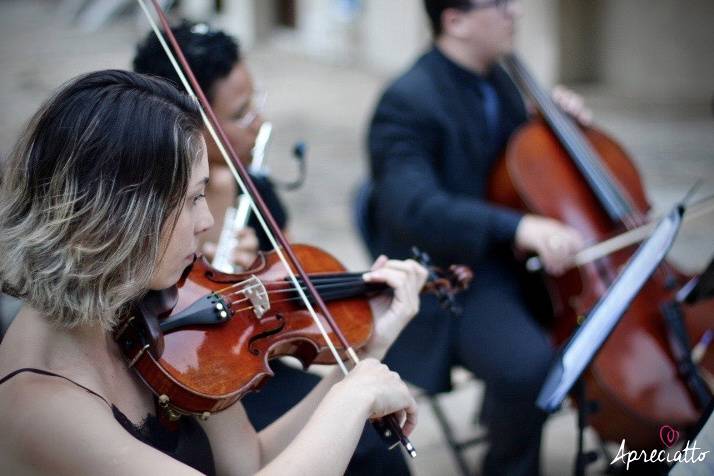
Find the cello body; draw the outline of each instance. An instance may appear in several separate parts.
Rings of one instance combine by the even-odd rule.
[[[577,229],[588,243],[596,243],[645,222],[650,207],[638,171],[622,148],[603,133],[593,128],[581,128],[577,139],[561,138],[564,133],[572,134],[573,130],[554,131],[561,118],[547,120],[552,111],[546,109],[546,119],[536,119],[522,126],[510,140],[503,159],[494,168],[489,185],[489,196],[493,201],[525,212],[554,218]],[[681,376],[670,346],[667,327],[663,315],[663,306],[673,302],[674,296],[687,278],[668,264],[663,264],[643,288],[596,357],[585,375],[588,400],[597,401],[596,411],[587,418],[603,439],[618,442],[625,438],[630,449],[650,449],[659,446],[659,429],[663,424],[683,429],[691,428],[699,419],[702,409]],[[556,345],[564,343],[596,302],[605,292],[634,251],[634,246],[569,271],[563,276],[545,278],[554,316],[549,329]],[[708,328],[714,327],[714,303],[707,302],[682,308],[690,340],[696,342]],[[577,162],[572,156],[584,150],[586,156],[597,156],[598,164]],[[714,361],[710,353],[701,363],[703,368],[714,369]],[[618,206],[625,211],[618,217]],[[617,205],[608,211],[608,203]],[[578,141],[584,141],[588,146],[582,147]],[[602,185],[605,191],[593,189]]]

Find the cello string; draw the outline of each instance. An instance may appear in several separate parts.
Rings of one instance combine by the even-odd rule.
[[[575,122],[560,109],[552,98],[538,85],[525,67],[515,55],[511,55],[509,64],[514,65],[515,78],[520,78],[521,82],[537,103],[550,129],[568,154],[589,188],[594,194],[599,204],[604,210],[611,221],[623,223],[626,229],[632,229],[646,222],[646,217],[633,206],[631,198],[623,193],[622,188],[618,187],[613,177],[606,168],[602,166],[598,154],[584,138],[583,134],[577,129]],[[612,281],[614,278],[608,266],[596,261],[595,266],[605,281]],[[527,269],[532,270],[542,268],[542,264],[538,263],[538,258],[532,258],[527,265]],[[658,268],[658,272],[665,272],[668,268],[665,262],[662,268]]]
[[[622,191],[614,185],[612,176],[595,159],[597,154],[588,143],[582,140],[582,135],[573,122],[537,84],[520,60],[516,55],[511,55],[508,60],[515,72],[539,106],[545,118],[550,121],[554,132],[559,130],[564,133],[556,135],[564,144],[573,157],[583,168],[583,173],[592,177],[595,186],[608,196],[607,200],[620,208],[616,213],[628,222],[627,215],[631,213],[632,207],[623,197]],[[631,221],[629,226],[635,226]]]

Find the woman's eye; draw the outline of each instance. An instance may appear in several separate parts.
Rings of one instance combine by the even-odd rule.
[[[205,199],[206,196],[205,193],[202,193],[195,196],[194,195],[193,202],[194,204],[198,202],[199,200],[204,199]]]
[[[247,114],[248,108],[244,107],[234,114],[234,119],[236,120],[240,120]]]

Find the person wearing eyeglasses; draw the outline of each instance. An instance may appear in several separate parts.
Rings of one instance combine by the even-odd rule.
[[[258,132],[264,121],[262,115],[268,94],[256,88],[251,74],[243,58],[237,41],[223,32],[211,28],[206,24],[185,22],[172,29],[209,101],[231,145],[246,166],[250,163]],[[226,209],[235,205],[238,188],[236,181],[221,155],[214,141],[207,135],[207,149],[211,172],[211,179],[206,190],[207,202],[216,222],[212,229],[206,232],[201,244],[203,253],[212,256],[222,228]],[[150,32],[137,48],[133,63],[136,72],[168,79],[183,90],[180,81],[155,35]],[[258,249],[271,249],[269,242],[256,219],[252,216],[247,227],[238,231],[238,246],[233,252],[233,263],[243,268],[249,266],[255,259]],[[286,227],[287,213],[268,177],[253,177],[253,181],[282,229]]]
[[[460,298],[464,314],[455,318],[440,310],[435,299],[423,297],[421,314],[410,323],[385,360],[409,381],[432,393],[450,390],[450,368],[463,365],[487,384],[480,419],[488,428],[489,448],[482,465],[484,475],[538,475],[541,434],[546,415],[537,409],[534,403],[555,352],[549,338],[535,320],[535,310],[528,300],[513,249],[540,254],[548,273],[561,274],[583,242],[579,234],[569,226],[543,216],[527,215],[487,202],[486,190],[489,173],[515,129],[527,120],[527,109],[512,80],[498,62],[513,50],[516,21],[521,12],[519,2],[508,0],[424,0],[433,33],[433,46],[416,63],[387,87],[377,105],[369,127],[368,142],[372,187],[367,200],[367,241],[372,253],[406,257],[414,244],[430,254],[436,264],[463,263],[473,266],[477,279]],[[590,116],[578,95],[559,89],[554,98],[568,112],[587,122]]]
[[[256,90],[248,65],[241,55],[238,40],[203,23],[195,24],[185,22],[172,30],[209,101],[231,144],[241,159],[248,163],[263,119],[262,114],[267,93]],[[255,427],[259,430],[267,427],[295,406],[319,384],[321,379],[317,376],[274,360],[271,365],[274,375],[258,393],[246,395],[241,402]],[[367,424],[346,472],[349,475],[369,474],[374,476],[385,475],[397,476],[409,474],[409,469],[400,451],[389,451],[373,429]],[[235,181],[211,138],[207,136],[206,140],[211,176],[206,192],[207,202],[216,220],[224,216],[225,208],[234,203],[236,191]],[[133,63],[135,71],[168,79],[178,86],[180,81],[155,36],[151,32],[138,47]],[[249,223],[250,227],[243,231],[250,240],[238,240],[242,247],[234,253],[235,263],[243,266],[251,264],[258,249],[265,250],[273,249],[254,217]],[[265,177],[253,177],[259,192],[282,229],[287,227],[288,215],[271,182]],[[213,225],[213,230],[221,230],[219,223]],[[211,229],[204,232],[211,237]]]

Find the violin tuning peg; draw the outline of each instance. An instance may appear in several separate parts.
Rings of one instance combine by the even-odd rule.
[[[413,259],[418,262],[424,266],[428,268],[431,263],[430,257],[427,253],[420,250],[417,246],[413,246],[411,249]]]

